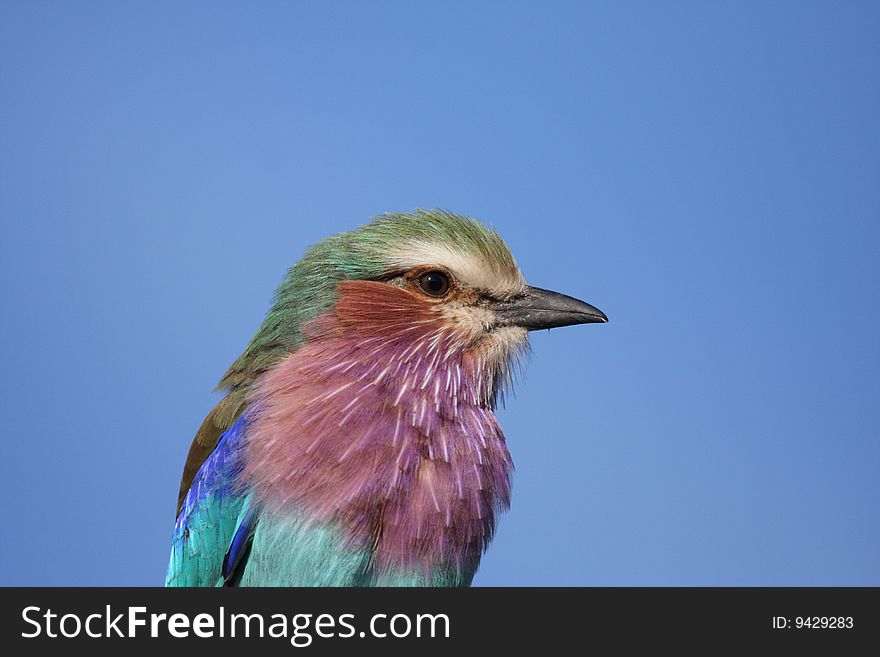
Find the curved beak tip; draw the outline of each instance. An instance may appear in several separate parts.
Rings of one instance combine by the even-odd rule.
[[[530,286],[523,295],[514,299],[497,303],[495,309],[498,325],[516,326],[530,330],[549,329],[580,324],[595,323],[608,323],[608,317],[599,309],[578,299],[552,291]]]

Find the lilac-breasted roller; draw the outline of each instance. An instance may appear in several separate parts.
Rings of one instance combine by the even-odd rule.
[[[600,310],[574,298],[528,285],[500,235],[472,219],[437,210],[383,215],[356,230],[331,237],[312,247],[288,272],[260,329],[219,383],[226,395],[206,417],[192,444],[183,473],[166,583],[170,586],[259,585],[306,586],[468,586],[495,529],[496,514],[508,508],[512,462],[494,411],[532,330],[608,321]]]

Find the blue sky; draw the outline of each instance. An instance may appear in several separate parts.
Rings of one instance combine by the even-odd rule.
[[[513,400],[499,413],[516,465],[513,502],[474,582],[479,585],[880,585],[880,111],[880,5],[872,2],[236,3],[4,2],[0,7],[0,258],[4,517],[1,585],[159,585],[164,577],[180,472],[191,436],[217,399],[211,388],[257,328],[277,282],[308,245],[385,212],[440,206],[484,219],[502,232],[531,283],[584,298],[609,314],[610,325],[567,328],[533,335],[533,358]]]

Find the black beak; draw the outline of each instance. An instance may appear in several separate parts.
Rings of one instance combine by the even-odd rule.
[[[605,323],[609,320],[604,313],[591,305],[569,296],[555,292],[534,287],[528,287],[524,294],[502,301],[495,301],[489,306],[495,311],[496,319],[494,327],[515,326],[532,330],[546,329],[588,323]]]

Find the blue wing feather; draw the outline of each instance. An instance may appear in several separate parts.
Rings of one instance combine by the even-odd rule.
[[[240,579],[252,542],[257,523],[257,519],[254,507],[250,506],[245,513],[239,525],[224,558],[222,566],[222,576],[225,586],[235,586]]]
[[[242,469],[242,447],[248,424],[248,418],[246,413],[221,436],[216,447],[200,468],[185,498],[173,532],[171,553],[166,579],[166,586],[212,586],[224,583],[223,565],[228,550],[244,517],[249,515],[247,494],[237,486],[237,479]],[[243,554],[236,554],[237,564]]]

